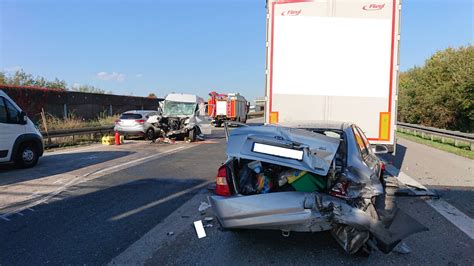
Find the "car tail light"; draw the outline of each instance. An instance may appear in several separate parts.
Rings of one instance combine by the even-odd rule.
[[[114,121],[114,124],[118,124],[122,121],[119,119],[118,119]]]
[[[349,185],[347,181],[337,181],[333,187],[331,188],[330,195],[341,198],[346,198],[348,185]]]
[[[380,166],[382,171],[385,171],[385,165],[382,161],[380,164]]]
[[[224,196],[230,196],[230,188],[227,181],[227,170],[225,165],[222,165],[218,170],[218,172],[216,178],[216,187],[215,192],[217,195]]]
[[[139,120],[135,120],[136,123],[143,124],[145,123],[145,120],[141,119]]]

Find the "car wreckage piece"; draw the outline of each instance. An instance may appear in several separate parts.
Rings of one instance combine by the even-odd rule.
[[[281,230],[285,235],[292,231],[301,232],[314,232],[331,230],[332,235],[348,254],[353,254],[366,247],[369,240],[383,252],[388,253],[403,239],[412,234],[429,230],[398,208],[382,209],[392,205],[383,203],[381,210],[375,202],[386,200],[384,188],[379,177],[363,175],[356,166],[348,165],[335,176],[335,158],[341,144],[340,140],[306,130],[271,126],[237,128],[229,134],[227,150],[228,159],[224,166],[226,172],[232,177],[229,181],[234,191],[233,196],[211,196],[211,205],[222,227],[229,229],[266,229]],[[243,160],[253,160],[301,170],[327,177],[332,187],[336,179],[347,181],[347,193],[343,195],[329,195],[331,191],[319,192],[301,192],[297,191],[281,192],[272,192],[264,194],[244,195],[240,193],[233,163]],[[345,142],[351,142],[346,136]]]

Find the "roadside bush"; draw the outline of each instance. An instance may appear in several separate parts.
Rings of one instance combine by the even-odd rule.
[[[398,121],[453,130],[458,130],[466,132],[472,132],[474,125],[474,46],[470,45],[456,49],[450,48],[443,51],[438,51],[420,67],[415,67],[405,72],[400,74],[398,112]]]
[[[108,126],[113,126],[115,121],[118,117],[118,115],[111,116],[107,116],[106,112],[102,112],[96,119],[92,120],[85,120],[80,117],[78,117],[73,113],[69,113],[66,118],[59,118],[54,116],[50,114],[46,114],[46,120],[47,126],[49,131],[64,129],[70,129],[91,127]],[[41,131],[44,131],[44,126],[42,121],[39,122],[39,127]]]

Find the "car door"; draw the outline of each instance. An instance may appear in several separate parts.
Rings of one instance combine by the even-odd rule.
[[[0,162],[5,162],[11,160],[11,154],[14,143],[18,136],[25,132],[25,126],[21,124],[19,120],[20,116],[20,112],[9,100],[5,98],[0,96]]]

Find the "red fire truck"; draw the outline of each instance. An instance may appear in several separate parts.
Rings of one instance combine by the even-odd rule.
[[[213,118],[213,123],[216,127],[220,127],[224,121],[230,120],[245,123],[247,119],[247,115],[249,108],[249,104],[244,97],[237,93],[232,93],[222,94],[212,91],[214,92],[209,93],[210,97],[208,103],[209,106],[208,111],[208,115]]]

